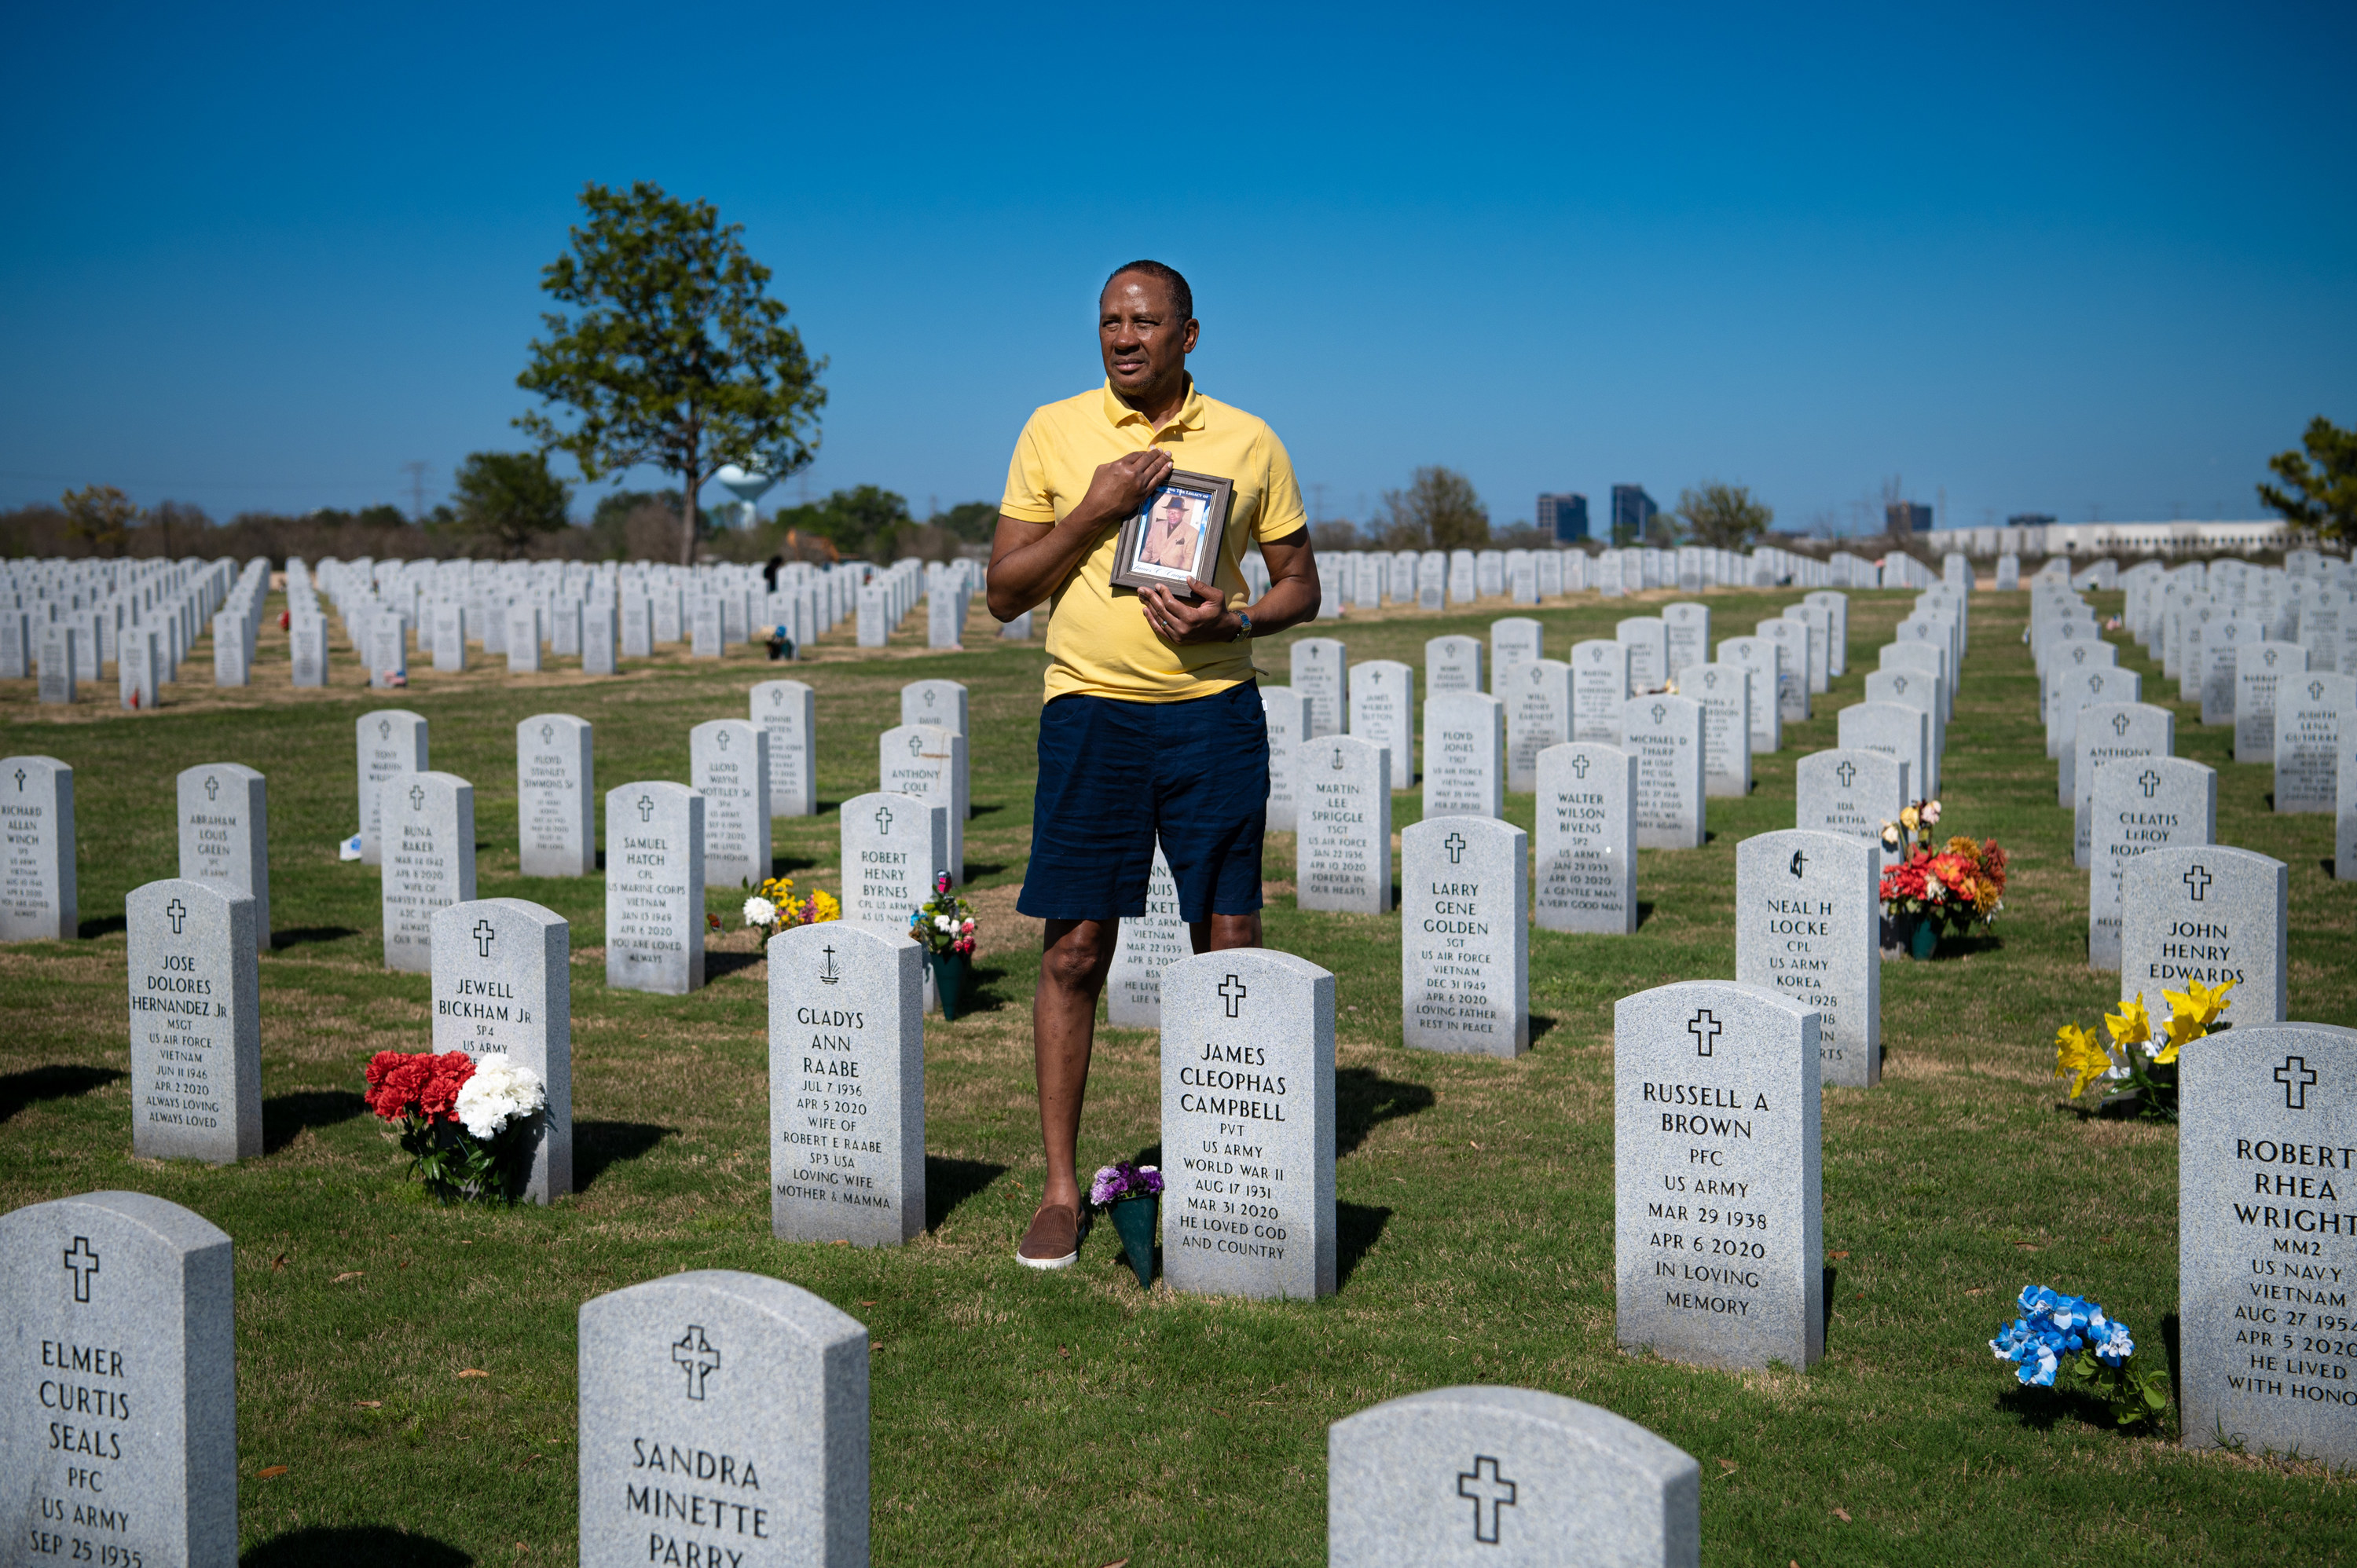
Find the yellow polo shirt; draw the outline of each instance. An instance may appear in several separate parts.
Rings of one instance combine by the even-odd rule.
[[[1038,408],[1015,446],[1001,510],[1017,520],[1051,524],[1067,515],[1084,498],[1098,466],[1150,446],[1165,447],[1180,469],[1223,478],[1233,483],[1232,501],[1213,583],[1232,606],[1248,602],[1240,564],[1247,540],[1280,541],[1305,529],[1307,521],[1297,483],[1283,445],[1264,420],[1207,397],[1193,387],[1179,412],[1159,430],[1117,398],[1108,381],[1097,390]],[[1143,615],[1136,590],[1110,585],[1120,529],[1110,522],[1049,601],[1045,697],[1081,693],[1123,700],[1164,703],[1211,695],[1254,678],[1250,640],[1179,646],[1157,636]]]

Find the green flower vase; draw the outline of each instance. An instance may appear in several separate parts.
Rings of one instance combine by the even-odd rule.
[[[1110,1208],[1110,1217],[1123,1244],[1125,1256],[1142,1289],[1150,1289],[1154,1266],[1153,1257],[1158,1203],[1157,1199],[1149,1197],[1115,1201]]]
[[[930,952],[928,956],[937,996],[944,1021],[954,1022],[963,1006],[967,982],[971,971],[972,960],[970,955],[952,953]]]
[[[1916,961],[1928,961],[1933,957],[1941,936],[1940,925],[1936,919],[1927,915],[1918,917],[1910,937],[1910,950]]]

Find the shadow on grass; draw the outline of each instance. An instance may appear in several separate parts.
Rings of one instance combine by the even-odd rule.
[[[746,951],[707,950],[705,958],[706,983],[714,981],[764,961],[766,958],[765,948]]]
[[[1379,1122],[1428,1110],[1436,1102],[1432,1090],[1423,1085],[1383,1078],[1372,1068],[1355,1067],[1340,1069],[1335,1075],[1336,1155],[1338,1159],[1354,1151]]]
[[[2168,1361],[2172,1410],[2181,1415],[2182,1406],[2180,1343],[2181,1321],[2179,1314],[2169,1313],[2161,1317],[2160,1327]]]
[[[2337,857],[2328,856],[2319,861],[2319,869],[2328,880],[2337,879]]]
[[[1376,1245],[1393,1211],[1389,1208],[1342,1202],[1336,1205],[1337,1290],[1347,1284],[1360,1261]]]
[[[997,1163],[930,1155],[925,1157],[926,1230],[934,1231],[962,1203],[984,1191],[1009,1167]]]
[[[77,1097],[129,1076],[124,1070],[80,1065],[55,1064],[0,1076],[0,1122],[5,1122],[26,1107],[38,1101]]]
[[[296,1139],[306,1128],[333,1126],[365,1113],[368,1105],[360,1094],[348,1090],[313,1090],[272,1097],[262,1102],[265,1154],[275,1152]]]
[[[358,929],[339,926],[317,926],[289,929],[273,932],[273,949],[287,949],[304,945],[333,941],[358,935]]]
[[[116,915],[81,920],[78,927],[78,937],[85,940],[126,930],[126,916]]]
[[[790,854],[772,854],[771,877],[790,877],[797,873],[817,867],[820,864],[814,857]]]
[[[959,1015],[961,1018],[976,1014],[996,1013],[1008,1005],[1008,1000],[992,989],[996,982],[1006,977],[1009,972],[1005,968],[994,965],[990,967],[975,967],[970,970]]]
[[[431,1537],[413,1534],[386,1526],[311,1527],[298,1529],[256,1545],[240,1556],[240,1568],[314,1568],[322,1563],[335,1563],[341,1568],[469,1568],[476,1561],[470,1554]]]
[[[1650,901],[1640,900],[1637,907],[1637,929],[1641,931],[1655,912],[1656,905]]]
[[[1828,1264],[1822,1271],[1823,1319],[1821,1323],[1821,1340],[1829,1343],[1831,1338],[1831,1325],[1834,1317],[1839,1271],[1836,1267]]]
[[[2105,1402],[2091,1394],[2016,1383],[2009,1384],[1996,1401],[1996,1409],[2018,1416],[2025,1429],[2041,1433],[2050,1432],[2067,1418],[2100,1431],[2116,1430],[2116,1425]]]
[[[641,1157],[663,1139],[675,1133],[677,1130],[651,1123],[589,1120],[574,1122],[574,1164],[576,1193],[587,1191],[611,1165]]]
[[[1558,1021],[1553,1015],[1532,1014],[1529,1019],[1529,1042],[1532,1048],[1535,1048],[1541,1039],[1555,1026]]]
[[[1006,807],[1003,804],[996,803],[970,802],[969,814],[970,819],[1005,811]]]
[[[1003,864],[969,863],[965,865],[965,885],[970,886],[976,880],[1000,875],[1008,868]]]

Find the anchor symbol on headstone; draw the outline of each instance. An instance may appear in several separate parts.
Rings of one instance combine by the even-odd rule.
[[[1515,1506],[1519,1487],[1512,1481],[1503,1478],[1498,1459],[1478,1455],[1472,1472],[1457,1474],[1458,1496],[1474,1501],[1474,1537],[1478,1543],[1499,1544],[1502,1508]]]
[[[704,1401],[705,1378],[720,1365],[721,1358],[716,1349],[709,1345],[702,1326],[690,1325],[684,1335],[673,1348],[673,1360],[686,1372],[686,1397],[693,1401]]]
[[[2204,901],[2207,888],[2215,879],[2201,865],[2193,865],[2181,880],[2188,886],[2192,902]]]
[[[1235,972],[1226,974],[1216,992],[1224,1000],[1227,1017],[1233,1018],[1239,1016],[1240,1006],[1248,993],[1248,988]]]
[[[834,959],[834,950],[830,945],[823,949],[823,960],[818,977],[822,983],[832,985],[839,983],[841,976]]]
[[[410,801],[414,811],[422,810],[425,793],[421,785],[413,785],[409,794]]]
[[[1339,746],[1333,751],[1331,766],[1332,770],[1342,770],[1345,766],[1345,757]]]
[[[875,814],[875,818],[879,836],[888,836],[892,815],[888,806],[879,805]]]
[[[184,922],[188,911],[177,897],[163,911],[171,923],[173,935],[183,934]]]
[[[1444,846],[1448,852],[1450,864],[1455,865],[1460,864],[1462,852],[1467,846],[1467,841],[1463,840],[1460,834],[1453,831],[1444,842]]]
[[[73,1246],[62,1252],[62,1265],[74,1275],[74,1294],[76,1302],[86,1304],[90,1301],[90,1281],[101,1269],[100,1256],[90,1245],[86,1237],[78,1235],[74,1238]]]
[[[479,956],[485,959],[491,957],[491,949],[497,934],[497,928],[486,918],[480,918],[471,933],[479,944]]]
[[[2287,1109],[2305,1110],[2305,1090],[2319,1081],[2319,1074],[2315,1069],[2308,1068],[2302,1057],[2289,1055],[2282,1066],[2274,1070],[2273,1079],[2285,1087]]]
[[[654,803],[650,796],[642,794],[636,802],[642,823],[650,822],[654,808]]]
[[[2144,795],[2148,800],[2154,798],[2162,780],[2161,777],[2154,770],[2148,768],[2139,778],[2137,781],[2143,789]]]

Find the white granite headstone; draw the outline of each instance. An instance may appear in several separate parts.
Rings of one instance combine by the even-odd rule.
[[[1336,736],[1304,743],[1295,748],[1292,764],[1298,798],[1297,840],[1297,903],[1300,908],[1372,914],[1385,914],[1391,908],[1391,800],[1388,760],[1383,749],[1354,737]]]
[[[1424,767],[1422,815],[1426,818],[1447,815],[1502,816],[1505,779],[1505,711],[1501,700],[1483,693],[1461,690],[1446,692],[1427,701],[1424,709]]]
[[[593,875],[597,872],[593,725],[569,714],[543,714],[522,720],[516,727],[520,875],[526,876],[575,877]]]
[[[134,1155],[144,1158],[194,1158],[221,1165],[263,1154],[259,1049],[259,984],[255,901],[246,895],[188,878],[145,884],[125,897]]]
[[[606,796],[606,973],[609,988],[680,995],[701,987],[705,980],[705,800],[698,791],[671,781],[639,781],[610,789]]]
[[[964,881],[963,852],[966,808],[963,791],[967,745],[966,736],[937,725],[906,724],[882,732],[878,741],[879,789],[942,806],[949,815],[949,869],[954,885]]]
[[[773,817],[803,817],[816,814],[815,689],[797,680],[773,680],[754,684],[750,693],[750,721],[766,730],[770,768],[770,807]]]
[[[5,863],[0,863],[0,941],[70,940],[79,936],[77,853],[72,768],[49,756],[27,754],[0,759],[0,824],[5,824]]]
[[[2234,982],[2224,1019],[2235,1027],[2282,1021],[2287,1014],[2287,865],[2271,857],[2230,846],[2160,847],[2128,862],[2122,879],[2121,998],[2143,994],[2158,1034],[2170,1012],[2163,989],[2184,992],[2190,980],[2210,986]]]
[[[256,770],[233,762],[201,765],[183,770],[177,779],[179,876],[246,896],[255,900],[254,929],[259,950],[268,950],[270,943],[267,780]]]
[[[1639,847],[1682,850],[1701,847],[1706,841],[1704,772],[1704,720],[1700,704],[1685,697],[1666,694],[1633,698],[1623,706],[1623,748],[1638,759],[1636,822]]]
[[[785,1240],[897,1246],[922,1235],[926,1222],[924,1132],[923,987],[924,949],[905,935],[840,921],[802,926],[770,938],[768,946],[772,1233]]]
[[[1755,835],[1737,845],[1737,980],[1785,993],[1819,1012],[1822,1083],[1867,1088],[1881,1082],[1879,847],[1851,836],[1794,829]]]
[[[547,1102],[528,1129],[530,1153],[514,1196],[544,1206],[574,1189],[571,1105],[570,927],[563,918],[538,904],[516,898],[491,898],[453,905],[437,912],[433,920],[432,1040],[436,1052],[462,1051],[479,1061],[487,1055],[505,1055],[540,1077]]]
[[[1292,763],[1295,747],[1307,737],[1309,703],[1305,695],[1282,685],[1259,687],[1266,724],[1270,784],[1265,829],[1270,832],[1293,832],[1297,829],[1297,805]]]
[[[756,887],[771,875],[773,865],[766,731],[745,720],[723,719],[698,724],[690,730],[691,786],[705,798],[704,860],[705,886]]]
[[[950,828],[948,805],[890,792],[875,792],[845,801],[839,812],[842,918],[905,934],[914,910],[933,896],[936,875],[950,868]]]
[[[1122,915],[1112,967],[1104,991],[1109,1022],[1120,1027],[1157,1028],[1160,1021],[1160,977],[1166,966],[1191,951],[1189,930],[1179,917],[1178,892],[1165,855],[1157,843],[1153,855],[1143,915]]]
[[[1415,1048],[1512,1058],[1529,1047],[1529,837],[1522,829],[1493,818],[1441,817],[1412,824],[1401,833],[1403,1043]]]
[[[1534,884],[1534,919],[1544,929],[1596,934],[1630,934],[1637,929],[1635,808],[1638,760],[1634,755],[1598,742],[1573,742],[1549,748],[1539,757],[1536,799],[1536,867]]]
[[[474,795],[470,782],[447,772],[423,771],[389,777],[380,788],[379,816],[384,837],[381,874],[383,958],[386,969],[430,973],[433,918],[439,909],[476,898]]]
[[[2161,847],[2212,844],[2215,836],[2217,774],[2207,766],[2177,757],[2126,757],[2096,766],[2090,811],[2090,898],[2088,962],[2092,970],[2118,970],[2121,962],[2122,895],[2125,872],[2135,859]]]
[[[361,865],[381,865],[381,846],[377,821],[378,791],[383,781],[396,773],[425,771],[429,767],[427,722],[422,715],[404,710],[380,710],[361,715],[356,724],[360,835],[361,839]]]

